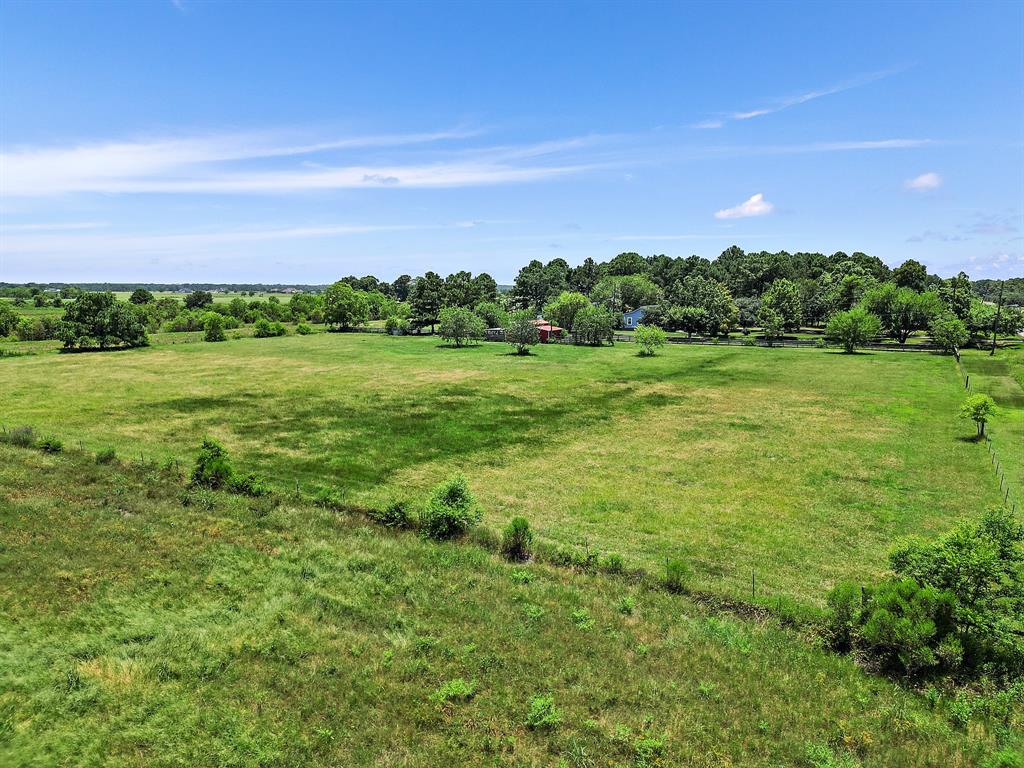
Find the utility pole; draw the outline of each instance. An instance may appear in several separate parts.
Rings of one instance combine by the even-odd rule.
[[[1005,279],[1000,282],[1000,288],[997,305],[997,311],[994,319],[992,345],[990,352],[990,356],[994,356],[996,348],[996,341],[1001,313],[1001,309],[1003,301],[1003,291],[1005,283]]]

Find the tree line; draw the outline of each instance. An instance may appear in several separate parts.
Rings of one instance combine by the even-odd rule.
[[[622,313],[642,308],[645,325],[693,335],[716,336],[757,328],[769,341],[806,326],[825,327],[826,335],[850,350],[879,334],[904,344],[913,333],[926,332],[940,345],[950,349],[989,335],[1011,335],[1024,328],[1016,279],[1005,281],[1002,300],[992,280],[973,283],[965,273],[944,280],[913,259],[891,268],[878,258],[862,253],[746,252],[733,245],[714,259],[621,253],[604,263],[588,258],[575,267],[560,258],[544,263],[535,259],[520,269],[511,288],[503,292],[490,274],[459,271],[444,277],[432,270],[415,277],[405,274],[390,282],[371,276],[348,276],[329,286],[292,294],[286,302],[275,296],[264,300],[239,297],[215,304],[209,290],[194,290],[181,301],[173,297],[156,298],[150,290],[138,287],[127,302],[117,302],[109,292],[85,292],[69,286],[52,295],[30,286],[0,286],[0,294],[16,294],[14,304],[68,305],[63,322],[52,318],[18,318],[7,302],[0,302],[0,335],[16,334],[20,338],[62,338],[69,347],[139,345],[147,331],[202,331],[217,325],[211,340],[242,324],[260,325],[258,335],[277,335],[286,322],[325,324],[340,331],[380,319],[391,332],[438,331],[457,342],[482,336],[485,328],[509,328],[515,312],[541,316],[587,343],[604,343],[621,324]],[[81,313],[96,319],[89,328]]]

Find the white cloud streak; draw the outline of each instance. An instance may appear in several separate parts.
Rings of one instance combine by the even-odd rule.
[[[716,219],[732,219],[762,216],[771,213],[774,208],[773,204],[765,200],[763,193],[759,193],[752,196],[742,203],[736,206],[720,210],[714,214]]]
[[[701,129],[712,129],[719,128],[732,121],[744,121],[772,114],[827,96],[844,92],[893,75],[902,70],[894,69],[864,74],[828,87],[809,91],[790,97],[774,100],[762,107],[748,110],[728,112],[697,123],[691,127]]]
[[[107,254],[120,253],[136,254],[143,253],[190,253],[227,246],[273,241],[325,238],[396,231],[454,229],[464,228],[464,222],[454,224],[418,225],[368,225],[354,224],[233,230],[194,233],[114,235],[76,235],[66,234],[20,235],[0,237],[0,254],[15,254],[60,253],[64,254],[101,253]]]
[[[259,136],[245,135],[98,144],[59,148],[22,148],[0,154],[0,195],[8,197],[34,197],[81,193],[119,194],[136,193],[212,193],[217,194],[282,193],[311,190],[381,187],[448,187],[527,182],[580,172],[592,166],[577,163],[523,164],[519,161],[553,156],[585,145],[586,138],[524,146],[463,150],[442,161],[374,164],[303,163],[263,170],[241,170],[232,166],[260,160],[296,158],[331,151],[416,145],[472,136],[473,132],[457,131],[360,137],[304,144],[278,143]]]

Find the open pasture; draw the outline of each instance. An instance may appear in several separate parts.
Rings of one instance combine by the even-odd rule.
[[[682,557],[692,565],[694,586],[721,594],[750,596],[752,570],[760,599],[782,596],[817,606],[830,586],[842,577],[865,578],[886,569],[886,553],[895,538],[912,533],[930,537],[999,499],[986,448],[963,439],[974,430],[955,416],[964,391],[953,359],[936,355],[883,353],[850,356],[815,350],[670,347],[652,359],[638,358],[633,344],[598,349],[551,345],[524,359],[509,355],[505,345],[488,344],[462,349],[441,348],[436,339],[353,334],[320,335],[192,344],[101,354],[44,355],[9,359],[0,364],[4,424],[28,424],[91,450],[112,446],[122,455],[191,461],[200,439],[209,433],[227,445],[240,469],[258,471],[279,487],[333,487],[352,503],[377,504],[392,498],[417,499],[456,470],[464,473],[485,508],[485,524],[500,525],[516,514],[526,516],[544,539],[623,555],[627,562],[659,570],[665,557]]]
[[[208,494],[210,505],[180,505],[180,484],[161,472],[114,464],[98,465],[77,451],[57,456],[0,445],[0,571],[0,765],[164,766],[707,766],[854,765],[864,768],[964,768],[979,764],[998,749],[993,729],[974,721],[968,731],[951,726],[944,712],[886,680],[867,675],[848,658],[826,653],[773,622],[750,622],[709,614],[687,599],[618,578],[578,573],[537,563],[510,565],[471,543],[426,543],[410,532],[390,533],[352,517],[287,502],[277,506],[226,494]]]

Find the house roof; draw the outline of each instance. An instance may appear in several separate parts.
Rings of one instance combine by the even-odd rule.
[[[558,326],[552,325],[548,321],[544,320],[535,320],[531,322],[540,330],[544,330],[550,332],[559,331],[563,331],[564,329]]]

